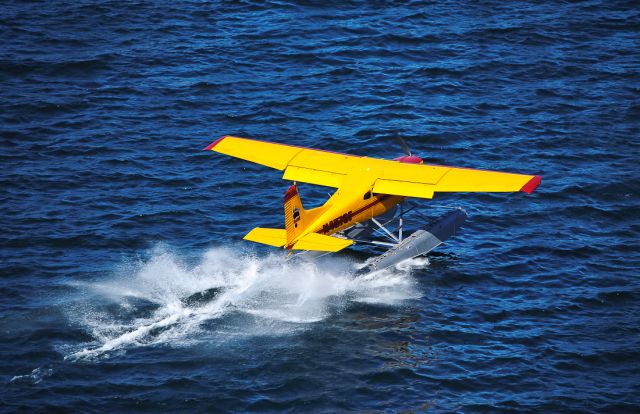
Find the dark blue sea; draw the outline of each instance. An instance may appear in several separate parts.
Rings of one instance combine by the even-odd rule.
[[[640,399],[640,4],[636,1],[228,1],[178,1],[48,1],[2,2],[0,19],[0,412],[106,412],[477,413],[639,413]],[[452,207],[463,207],[469,215],[462,231],[428,256],[374,275],[356,277],[354,269],[374,253],[365,249],[318,262],[284,262],[284,252],[241,240],[254,226],[283,227],[283,195],[289,186],[281,172],[201,149],[225,134],[380,158],[401,157],[398,135],[427,163],[542,175],[542,183],[535,193],[438,194],[431,200],[414,200],[425,218],[437,217]],[[300,185],[304,206],[321,205],[329,188]]]

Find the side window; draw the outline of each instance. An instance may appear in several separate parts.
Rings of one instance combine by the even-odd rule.
[[[366,200],[370,199],[372,195],[371,191],[369,191],[364,194],[363,199]]]

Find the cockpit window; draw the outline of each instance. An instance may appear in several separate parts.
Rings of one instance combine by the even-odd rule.
[[[372,197],[370,196],[372,195],[371,191],[369,191],[365,193],[363,197],[364,200],[367,200]]]

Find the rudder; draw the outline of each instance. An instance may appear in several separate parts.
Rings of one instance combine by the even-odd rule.
[[[304,227],[301,222],[302,218],[305,213],[299,194],[296,182],[286,191],[284,199],[284,210],[287,245],[291,243],[299,234],[301,234]]]

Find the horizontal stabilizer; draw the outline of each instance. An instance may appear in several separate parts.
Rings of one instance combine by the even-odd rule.
[[[286,229],[261,228],[255,228],[247,234],[244,238],[246,240],[255,242],[265,244],[276,247],[283,247],[286,243]]]
[[[292,247],[293,250],[312,250],[319,251],[336,252],[350,246],[353,242],[352,240],[344,239],[336,237],[324,235],[316,233],[311,233],[304,236],[297,242]]]

